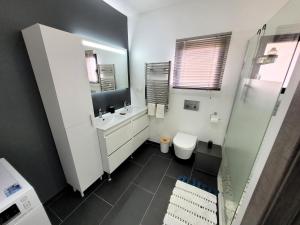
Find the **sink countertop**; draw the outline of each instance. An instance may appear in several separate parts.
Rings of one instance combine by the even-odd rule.
[[[94,124],[96,128],[100,130],[105,131],[116,126],[129,119],[147,110],[147,108],[146,106],[142,107],[128,106],[128,110],[124,109],[126,108],[121,108],[115,111],[115,113],[107,113],[102,116],[103,118],[96,117],[94,121]],[[125,115],[121,115],[122,111],[123,112],[127,113]]]

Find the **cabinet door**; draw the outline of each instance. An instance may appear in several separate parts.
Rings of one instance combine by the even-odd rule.
[[[84,190],[100,177],[103,173],[101,159],[101,154],[100,154],[98,138],[96,129],[91,126],[88,120],[87,122],[77,126],[67,129],[67,134],[71,150],[78,179],[79,179],[80,187]]]
[[[105,137],[106,149],[107,155],[110,155],[124,144],[130,140],[132,136],[131,133],[131,122],[129,121],[122,126],[115,130],[110,133],[106,134]]]
[[[81,43],[81,39],[72,34],[45,26],[41,26],[41,31],[49,64],[54,85],[65,127],[68,128],[79,124],[88,119],[93,110],[92,102],[90,92],[86,66],[85,61],[85,56],[83,47]]]
[[[131,154],[146,141],[149,137],[149,127],[147,127],[135,136],[133,138],[133,144],[132,144],[133,146]]]
[[[145,115],[143,115],[133,120],[132,122],[133,136],[134,136],[144,129],[146,127],[149,125],[149,121],[148,116],[146,113]]]

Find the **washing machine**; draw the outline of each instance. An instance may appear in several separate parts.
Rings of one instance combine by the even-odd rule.
[[[1,158],[0,161],[0,225],[51,225],[51,223],[44,209],[44,208],[32,186],[3,158]]]

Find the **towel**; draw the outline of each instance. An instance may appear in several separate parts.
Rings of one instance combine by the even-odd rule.
[[[148,103],[148,115],[151,116],[155,116],[156,106],[156,104],[152,103]]]
[[[165,105],[161,104],[157,104],[156,111],[156,118],[164,118],[165,110]]]

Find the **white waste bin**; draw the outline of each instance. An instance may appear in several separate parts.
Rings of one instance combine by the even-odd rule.
[[[169,149],[170,143],[171,138],[166,136],[162,136],[161,138],[160,136],[160,144],[161,152],[164,153],[168,153]]]

